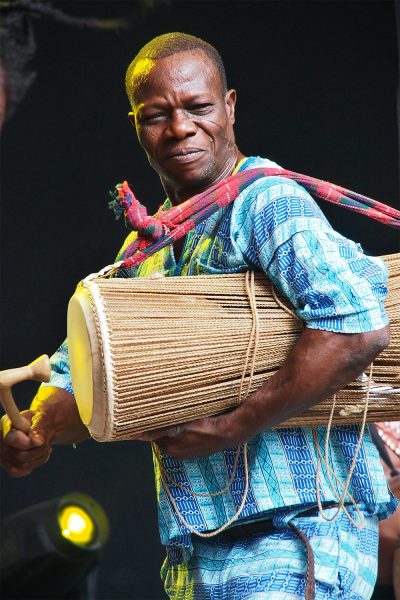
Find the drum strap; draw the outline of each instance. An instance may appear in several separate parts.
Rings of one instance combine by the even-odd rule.
[[[277,168],[254,168],[234,174],[205,191],[178,205],[164,211],[160,209],[154,218],[148,215],[146,209],[136,198],[126,181],[117,185],[115,193],[110,193],[113,199],[109,204],[118,219],[123,213],[126,221],[134,231],[138,231],[138,238],[124,250],[124,259],[118,264],[118,268],[128,269],[136,266],[153,254],[182,237],[217,211],[233,202],[246,187],[265,177],[284,177],[297,182],[308,190],[314,197],[339,205],[393,227],[400,229],[400,211],[375,200],[334,184],[295,172]]]

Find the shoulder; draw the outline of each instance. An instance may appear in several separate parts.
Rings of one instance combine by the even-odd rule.
[[[241,171],[247,170],[253,168],[258,168],[262,167],[267,168],[284,168],[276,162],[269,159],[258,156],[250,156],[245,159],[238,170]]]
[[[287,177],[278,175],[274,175],[261,178],[249,185],[240,195],[242,200],[254,205],[254,201],[258,200],[258,208],[274,202],[275,206],[278,202],[282,207],[285,205],[296,204],[297,199],[302,201],[302,205],[308,206],[308,210],[320,213],[320,209],[312,197],[306,189],[295,181]],[[280,165],[273,161],[266,159],[258,157],[249,157],[245,162],[241,170],[246,170],[256,168],[273,168],[284,169]]]
[[[277,228],[286,225],[293,232],[309,228],[316,219],[325,227],[330,227],[328,222],[318,205],[306,189],[294,181],[286,177],[275,175],[263,177],[252,183],[244,189],[235,201],[233,209],[233,219],[241,224],[246,221],[249,227],[259,229],[270,234]],[[243,170],[254,168],[283,168],[275,162],[259,157],[250,157],[243,165]]]

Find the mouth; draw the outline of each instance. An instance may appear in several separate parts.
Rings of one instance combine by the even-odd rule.
[[[186,148],[184,149],[176,150],[172,151],[166,156],[167,160],[182,163],[191,162],[197,160],[204,151],[200,149],[196,148]]]

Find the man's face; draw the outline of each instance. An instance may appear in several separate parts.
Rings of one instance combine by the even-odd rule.
[[[236,151],[233,128],[236,96],[234,90],[224,91],[218,70],[206,54],[200,51],[192,51],[179,53],[156,61],[147,78],[140,86],[135,98],[134,113],[131,118],[136,127],[138,138],[148,157],[150,163],[159,174],[168,192],[173,191],[181,192],[185,190],[196,192],[209,186],[218,180],[229,162],[232,163],[232,156]]]

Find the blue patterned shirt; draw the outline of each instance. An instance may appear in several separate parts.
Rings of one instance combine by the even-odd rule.
[[[387,292],[386,284],[387,272],[382,260],[364,255],[359,245],[334,231],[315,202],[304,188],[285,178],[276,176],[258,180],[247,187],[232,204],[220,210],[188,234],[180,260],[176,263],[172,247],[165,248],[134,269],[123,272],[121,276],[145,276],[158,272],[171,276],[226,273],[235,273],[252,269],[262,271],[291,302],[297,314],[309,328],[345,333],[360,333],[379,329],[389,323],[382,304]],[[295,514],[306,507],[316,505],[316,474],[317,454],[310,428],[270,428],[248,440],[250,484],[246,502],[238,522],[269,518],[278,511]],[[169,482],[169,487],[180,512],[191,525],[201,531],[214,529],[224,524],[236,511],[242,499],[245,484],[243,460],[241,456],[233,483],[226,493],[215,496],[197,496]],[[367,430],[364,437],[348,490],[362,509],[385,518],[394,510],[393,496],[389,493],[376,449]],[[181,486],[198,493],[212,493],[224,488],[231,475],[236,449],[232,448],[199,460],[178,461],[168,456],[162,456],[163,469]],[[156,484],[161,542],[166,545],[170,564],[187,560],[191,553],[191,535],[179,519],[161,483],[158,465],[155,461]],[[345,482],[359,435],[359,426],[333,427],[328,448],[330,465],[341,481]],[[65,342],[52,358],[53,374],[49,383],[73,392],[69,375],[67,346]],[[323,468],[320,477],[321,499],[325,502],[336,501]],[[240,170],[255,167],[277,167],[276,163],[252,156],[242,163]],[[326,428],[317,427],[320,444],[324,448]],[[135,237],[130,233],[118,256]]]

